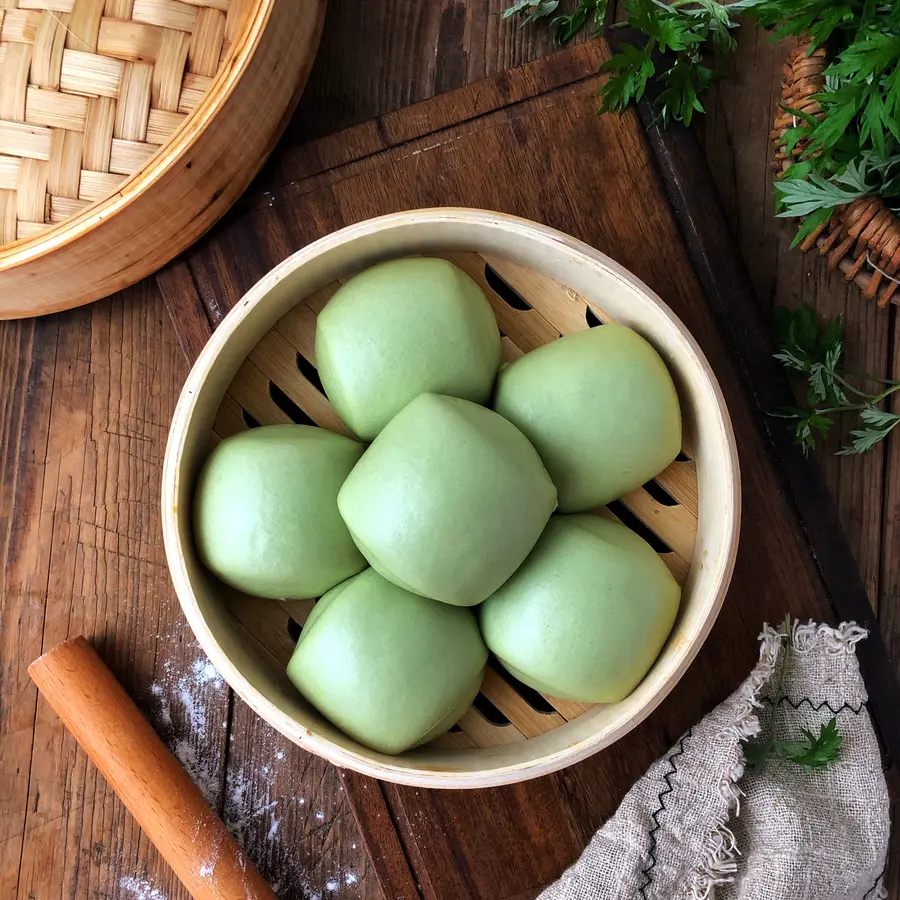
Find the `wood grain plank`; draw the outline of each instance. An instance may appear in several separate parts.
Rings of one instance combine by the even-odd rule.
[[[131,691],[149,700],[148,685],[160,676],[154,664],[159,633],[167,634],[171,606],[142,602],[142,598],[161,594],[167,580],[156,513],[161,460],[158,443],[167,429],[176,386],[186,372],[154,291],[148,285],[106,305],[65,315],[53,321],[59,332],[46,374],[52,397],[47,408],[47,442],[43,453],[31,462],[45,474],[41,493],[21,498],[20,513],[50,527],[35,549],[50,558],[42,589],[47,611],[41,634],[42,649],[79,632],[90,634],[108,662]],[[109,897],[119,893],[119,879],[136,875],[160,886],[170,898],[186,897],[154,855],[140,846],[140,834],[117,800],[43,701],[38,703],[34,733],[34,747],[17,893],[8,896],[50,896],[64,890],[72,897],[87,897],[90,890]],[[202,741],[212,768],[217,754],[224,761],[224,739]],[[179,722],[176,714],[170,723],[186,739],[197,723]],[[170,666],[179,663],[179,646],[171,648]],[[31,660],[33,649],[21,648],[22,665]],[[198,655],[193,645],[187,652],[190,660]]]
[[[594,75],[602,60],[599,45],[592,42],[515,67],[501,71],[486,85],[475,85],[473,90],[454,93],[454,103],[449,104],[439,95],[416,104],[414,115],[402,108],[379,112],[379,116],[313,141],[309,141],[310,126],[302,132],[304,139],[296,143],[288,136],[281,143],[266,167],[249,192],[249,197],[264,194],[266,199],[283,184],[305,178],[425,136],[454,125],[459,125],[500,108],[504,108]],[[303,122],[306,103],[317,104],[315,86],[306,90],[297,118]]]
[[[273,729],[237,698],[229,724],[229,751],[224,786],[223,819],[279,897],[345,896],[375,900],[381,895],[336,767],[294,745]]]
[[[891,440],[887,449],[885,472],[885,488],[882,507],[881,569],[879,582],[878,617],[881,632],[894,666],[894,673],[900,678],[900,441]],[[896,824],[900,819],[900,768],[895,756],[893,763],[893,778],[889,780],[893,801],[892,819],[895,824],[886,880],[891,900],[900,898],[900,829]],[[900,324],[894,307],[890,310],[892,319],[891,366],[890,375],[891,379],[900,379]],[[888,406],[895,412],[900,411],[900,403],[895,398]]]
[[[369,3],[331,8],[314,68],[298,112],[289,128],[287,143],[302,143],[376,117],[543,57],[554,50],[549,30],[521,28],[498,17],[507,4],[502,0],[478,0],[464,3],[459,0],[431,0],[427,3],[408,4],[402,0],[381,0]],[[390,66],[377,65],[387,57],[392,61]]]
[[[207,312],[194,283],[187,265],[182,261],[176,260],[156,274],[156,282],[170,317],[192,322],[190,327],[176,333],[183,352],[188,359],[195,359],[213,331]]]
[[[31,340],[32,324],[4,323],[0,347],[0,433],[3,437],[4,486],[16,486],[0,495],[0,529],[6,550],[0,635],[4,664],[0,686],[0,729],[3,779],[15,772],[15,791],[2,791],[5,808],[20,811],[0,821],[0,896],[17,896],[21,848],[40,838],[25,830],[29,765],[35,697],[23,667],[41,649],[47,576],[52,564],[57,580],[50,610],[57,622],[50,635],[92,622],[107,635],[103,651],[166,737],[178,740],[189,735],[177,695],[178,680],[200,659],[175,603],[155,546],[139,575],[117,554],[149,551],[134,538],[153,516],[131,502],[135,484],[153,485],[165,434],[104,438],[100,422],[89,433],[83,417],[106,406],[121,413],[142,415],[147,405],[175,402],[166,370],[140,336],[142,327],[158,336],[152,317],[162,316],[159,300],[151,300],[143,323],[135,316],[114,327],[106,301],[87,316],[64,316],[36,323],[40,340]],[[522,30],[508,42],[497,21],[498,1],[430,4],[411,9],[396,0],[377,0],[363,5],[367,28],[360,30],[356,11],[333,8],[325,30],[329,48],[317,69],[321,91],[295,123],[294,134],[305,142],[311,121],[319,134],[386,111],[391,107],[540,55],[550,44]],[[36,873],[38,847],[26,851],[38,897],[134,899],[137,890],[175,900],[185,896],[157,864],[153,852],[102,785],[90,780],[84,763],[49,722],[35,743],[37,769],[54,778],[68,766],[80,790],[63,796],[55,788],[49,799],[70,804],[62,810],[70,824],[54,825],[33,814],[30,825],[50,830],[46,846],[53,854],[43,875]],[[318,836],[331,847],[306,873],[293,869],[283,852],[264,850],[266,871],[300,891],[285,897],[322,895],[343,874],[336,896],[363,898],[380,896],[375,880],[367,876],[354,885],[345,878],[357,870],[337,863],[357,840],[344,826]],[[409,871],[394,829],[373,828],[374,815],[366,818],[367,847],[391,896],[408,897]],[[104,374],[97,380],[111,392],[105,402],[95,392],[90,362],[101,360],[152,373],[156,383],[136,389],[133,373],[124,378]],[[69,477],[80,486],[77,503],[104,511],[78,530],[57,495],[70,490]],[[265,742],[235,709],[240,751],[228,772],[234,772]],[[280,822],[282,841],[304,843],[303,830],[318,823],[313,809],[309,823],[298,815]],[[195,292],[191,311],[198,326],[221,320],[211,291],[201,301]],[[44,473],[53,402],[54,459],[64,476]],[[159,696],[148,689],[151,680],[163,687],[174,724],[169,728]],[[252,837],[256,847],[265,842],[273,822],[263,816]],[[155,615],[165,640],[148,640],[153,628],[142,630]],[[91,613],[91,589],[103,580],[99,609]],[[122,589],[126,601],[114,614],[112,588]],[[88,472],[98,463],[109,469],[97,477],[81,475],[78,463]],[[67,579],[80,590],[76,597],[59,593]],[[255,800],[263,797],[260,783],[249,792]],[[171,334],[161,340],[165,350],[174,347]],[[57,358],[58,329],[66,333]],[[111,453],[108,441],[128,444]],[[303,846],[314,850],[317,838],[308,838]],[[159,281],[167,302],[174,297]],[[56,487],[42,487],[50,475]],[[347,54],[348,42],[361,52]],[[337,790],[332,779],[322,789]],[[143,619],[134,618],[140,601]],[[519,85],[520,98],[530,90]]]
[[[897,666],[891,664],[896,639],[882,621],[896,610],[895,604],[879,602],[877,619],[870,603],[870,593],[853,557],[854,548],[845,536],[838,516],[846,517],[846,508],[833,504],[829,489],[815,461],[803,460],[783,423],[769,418],[765,412],[791,402],[791,391],[784,376],[772,359],[773,346],[760,315],[753,316],[754,306],[750,282],[734,250],[717,198],[698,178],[697,151],[691,147],[695,135],[683,129],[671,131],[665,137],[651,126],[648,131],[684,234],[721,329],[732,332],[736,363],[756,398],[761,432],[768,434],[787,492],[792,495],[806,528],[812,554],[817,561],[836,616],[842,620],[854,620],[870,628],[870,636],[859,651],[860,664],[865,677],[876,724],[887,747],[888,782],[897,785],[896,762],[900,737],[895,711],[898,703]],[[874,492],[875,507],[884,513],[881,578],[890,579],[895,566],[892,543],[896,537],[890,518],[895,493],[890,460],[896,452],[890,442],[882,452],[888,454],[887,492],[882,505],[879,484]],[[889,898],[900,897],[900,854],[895,833],[885,880]],[[848,525],[851,537],[860,533],[859,523],[851,519]],[[891,795],[895,798],[894,822],[898,808],[896,786]],[[643,110],[645,122],[649,122],[653,113]],[[863,497],[872,501],[873,491]]]
[[[727,76],[714,91],[701,132],[712,171],[730,221],[735,226],[744,259],[751,261],[750,274],[765,315],[777,304],[791,305],[801,299],[827,316],[841,315],[845,327],[848,369],[897,379],[896,310],[879,311],[838,275],[826,273],[823,262],[811,254],[803,256],[789,247],[796,225],[773,217],[772,193],[771,150],[763,142],[777,98],[781,64],[792,44],[772,42],[768,36],[746,26],[738,31],[739,53],[726,63]],[[896,532],[898,442],[895,436],[862,457],[836,457],[829,455],[847,440],[853,422],[848,416],[817,456],[872,604],[897,678],[900,672],[900,557]],[[891,897],[900,897],[900,848],[893,847],[888,885]]]
[[[0,816],[0,896],[17,897],[19,881],[19,863],[27,838],[25,829],[32,770],[32,754],[37,696],[25,669],[33,657],[41,653],[53,517],[44,500],[45,474],[41,462],[47,454],[58,322],[43,320],[39,322],[5,322],[0,325],[0,384],[4,385],[0,401],[0,477],[5,490],[0,491],[0,545],[3,563],[0,575],[0,658],[2,665],[0,681],[0,794],[4,799],[4,815]]]
[[[739,53],[723,63],[727,75],[713,91],[700,130],[711,169],[729,221],[734,228],[763,312],[767,317],[775,305],[792,305],[800,299],[827,316],[842,315],[845,331],[848,369],[897,379],[896,310],[879,311],[853,286],[848,286],[838,274],[830,274],[814,254],[803,255],[789,247],[796,223],[773,218],[771,150],[766,137],[779,93],[780,68],[792,43],[772,41],[769,36],[748,26],[738,30]],[[853,422],[848,416],[817,456],[869,599],[877,613],[877,619],[896,677],[900,676],[900,552],[896,525],[899,442],[895,436],[862,457],[835,457],[831,455],[847,438]],[[888,882],[890,897],[900,898],[900,848],[895,840]]]
[[[420,900],[423,896],[418,886],[405,849],[392,819],[392,814],[385,795],[385,785],[350,770],[340,770],[341,780],[348,797],[372,866],[385,898],[395,898],[399,900]]]
[[[862,671],[866,679],[871,706],[886,743],[894,755],[900,754],[900,723],[894,713],[900,692],[868,592],[839,519],[838,510],[819,467],[802,456],[783,420],[771,417],[769,412],[791,402],[791,393],[783,371],[773,357],[774,346],[760,310],[756,308],[751,282],[729,231],[717,196],[697,163],[699,150],[694,133],[684,128],[672,128],[663,136],[648,102],[639,107],[660,171],[664,173],[668,196],[677,214],[684,239],[708,298],[711,313],[732,350],[735,368],[754,404],[758,432],[767,436],[768,447],[799,520],[803,522],[808,547],[821,575],[823,589],[830,598],[833,613],[842,620],[853,620],[872,630],[869,638],[858,651]]]
[[[581,851],[577,830],[556,779],[548,778],[499,789],[472,791],[427,791],[387,784],[383,787],[425,898],[476,898],[507,900],[512,895],[535,894],[538,888],[552,880],[564,866]]]
[[[191,352],[197,352],[227,309],[227,303],[278,258],[348,219],[391,207],[376,181],[387,172],[394,179],[409,171],[409,161],[383,156],[367,174],[363,165],[303,187],[288,197],[288,205],[303,204],[302,210],[278,209],[281,186],[415,140],[523,101],[538,89],[545,97],[571,80],[588,78],[596,62],[588,50],[579,60],[554,57],[555,84],[542,66],[501,74],[490,84],[404,112],[389,113],[399,105],[497,72],[550,50],[546,29],[518,29],[498,19],[505,0],[430,0],[413,8],[399,0],[373,0],[358,7],[332,5],[316,70],[282,148],[250,197],[277,186],[273,215],[253,220],[263,231],[220,232],[221,240],[207,253],[192,256],[189,271],[173,277],[180,289],[165,296],[171,310],[187,297],[197,330]],[[75,435],[87,433],[80,419],[95,403],[85,348],[96,343],[104,359],[127,353],[134,368],[159,364],[135,336],[137,318],[115,329],[104,311],[89,341],[59,335],[60,330],[86,331],[84,319],[76,316],[0,325],[0,450],[4,490],[0,492],[0,546],[5,548],[0,610],[0,732],[0,787],[10,784],[12,791],[0,790],[13,814],[0,818],[0,896],[18,895],[17,860],[23,845],[42,838],[24,828],[28,798],[37,799],[26,784],[33,737],[34,693],[23,673],[33,648],[40,649],[45,607],[51,618],[86,622],[91,595],[60,594],[63,574],[48,604],[47,577],[57,559],[69,560],[70,581],[89,588],[99,579],[95,563],[71,563],[77,551],[112,560],[121,545],[133,551],[117,524],[109,538],[91,521],[83,538],[87,550],[72,551],[73,529],[57,506],[59,492],[71,489],[45,470],[55,384],[66,385],[60,370],[75,367],[71,385],[61,391],[67,405],[53,411],[54,464],[73,474],[78,466],[59,463],[63,456],[74,452],[91,465],[90,451],[66,445],[67,425]],[[577,853],[594,828],[614,809],[620,787],[642,774],[645,758],[662,752],[677,736],[678,718],[661,710],[642,728],[618,744],[604,768],[586,764],[553,777],[547,812],[529,806],[527,785],[501,798],[515,809],[501,822],[519,827],[518,844],[493,834],[487,824],[494,801],[485,806],[470,797],[437,797],[435,804],[404,788],[389,800],[378,785],[348,772],[343,776],[386,897],[449,897],[478,896],[525,900]],[[782,284],[803,285],[822,276],[808,274],[808,263],[785,250],[785,236],[753,227],[772,225],[769,209],[741,201],[742,196],[761,197],[759,157],[768,127],[764,112],[765,77],[775,72],[781,57],[764,36],[751,43],[743,33],[737,73],[733,97],[712,105],[710,119],[718,130],[718,148],[716,177],[730,204],[753,273],[766,299]],[[137,875],[170,900],[184,897],[159,868],[154,855],[110,795],[91,782],[87,791],[51,794],[68,819],[94,823],[61,827],[32,817],[31,825],[58,830],[50,872],[39,885],[50,897],[133,899],[135,893],[119,883],[122,877]],[[137,589],[133,568],[106,576],[96,627],[110,628],[106,653],[120,675],[130,682],[161,729],[159,700],[147,690],[146,678],[162,679],[166,661],[185,673],[198,658],[171,592],[165,570],[141,560],[145,569],[141,630],[136,619]],[[722,619],[694,669],[703,690],[683,681],[667,705],[677,705],[684,718],[696,718],[725,686],[713,686],[717,672],[749,664],[754,650]],[[150,441],[134,440],[115,455],[120,465],[79,493],[82,504],[99,503],[107,517],[116,512],[138,530],[144,527],[142,516],[128,513],[132,488],[118,490],[116,477],[152,482],[153,454],[161,453],[164,437],[155,434]],[[458,144],[461,128],[452,134],[454,150],[426,150],[426,140],[407,149],[433,155],[422,176],[429,202],[469,202],[479,206],[497,201],[497,192],[480,177],[467,187],[456,166],[477,164],[477,155]],[[496,881],[492,864],[479,858],[464,882],[425,872],[464,864],[473,847],[461,832],[469,816],[489,853],[500,843],[499,860],[518,868],[526,845],[540,856],[514,884]],[[882,624],[894,636],[900,628],[900,593],[889,553],[897,534],[886,535],[891,518],[885,516],[885,547],[878,579],[867,576],[868,585],[878,583]],[[43,730],[35,741],[35,771],[57,777],[56,763],[70,766],[76,784],[87,784],[83,760],[59,747],[58,735],[42,746]],[[851,515],[862,489],[875,493],[874,463],[859,482],[846,481],[842,510],[850,510],[849,527],[867,529],[867,537],[853,538],[858,549],[873,554],[870,513]],[[123,411],[143,411],[154,391],[122,391],[119,379],[103,376],[112,392],[107,405]],[[329,849],[334,865],[323,863],[311,875],[329,880],[354,868],[342,868],[352,833],[341,818],[341,847]],[[565,225],[571,201],[580,210],[576,188],[548,199],[546,219]],[[237,772],[267,740],[247,724],[232,771]],[[302,871],[292,868],[284,852],[272,850],[267,872],[288,886]],[[757,581],[759,559],[766,560],[770,546],[740,558],[738,577]],[[174,644],[146,646],[145,623],[158,610],[160,628]],[[278,826],[281,840],[303,842],[304,817],[296,816]],[[341,885],[341,896],[377,897],[376,879],[367,876],[360,885]],[[516,194],[509,206],[541,218],[543,200]],[[799,573],[786,572],[785,591],[801,586],[800,597],[809,597],[801,564]],[[748,528],[762,528],[773,514],[758,507],[748,509]],[[120,623],[109,599],[110,586],[121,589],[127,599]],[[361,121],[356,130],[304,148],[311,136],[323,136]],[[765,589],[759,614],[778,608],[781,593]],[[598,226],[578,212],[580,235],[595,239]],[[734,117],[754,102],[754,123],[735,128]],[[556,840],[558,801],[564,803],[565,840]],[[146,325],[155,333],[152,315],[163,315],[158,301],[152,301]],[[318,892],[325,884],[311,879],[299,896]],[[490,148],[514,148],[519,131]],[[895,486],[895,464],[888,460],[887,488]],[[544,170],[537,165],[522,170],[528,182]],[[579,167],[579,184],[592,178],[589,165]],[[798,295],[819,297],[818,280],[814,288],[797,290]],[[852,356],[864,361],[868,349],[852,345]],[[257,800],[266,795],[260,780],[250,794]],[[256,844],[265,838],[265,823],[253,832]],[[195,294],[181,293],[185,273]],[[776,530],[776,540],[793,533],[790,526]],[[754,475],[749,484],[755,489],[768,484]],[[668,276],[656,268],[659,285],[666,287]],[[409,189],[398,193],[399,202],[411,202]],[[602,133],[587,129],[577,133],[595,139]],[[849,330],[867,335],[866,321]],[[217,257],[236,253],[243,258],[226,262]],[[440,176],[450,179],[450,188],[442,193]],[[243,730],[244,719],[236,706],[235,719]],[[872,364],[877,366],[877,345],[872,343]],[[896,510],[896,500],[886,500],[886,509]],[[93,848],[82,836],[96,834]],[[43,752],[52,755],[53,764],[41,758]],[[309,217],[303,229],[296,221]]]
[[[215,807],[225,817],[273,883],[280,882],[285,896],[324,895],[332,884],[361,899],[381,896],[335,771],[279,738],[239,703],[230,714],[230,693],[191,636],[173,595],[163,554],[157,509],[164,443],[186,365],[158,293],[146,284],[98,305],[34,323],[4,323],[0,331],[0,384],[10,401],[0,411],[4,481],[16,490],[2,494],[2,529],[6,559],[0,625],[4,664],[0,693],[4,802],[20,814],[2,816],[0,894],[11,897],[128,898],[143,896],[182,900],[186,895],[49,708],[37,699],[24,671],[27,663],[58,640],[86,632]]]

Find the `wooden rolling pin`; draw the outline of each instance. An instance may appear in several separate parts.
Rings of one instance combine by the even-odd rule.
[[[83,636],[61,643],[31,664],[28,672],[45,697],[195,900],[277,900],[276,896],[230,836],[229,832],[94,649]]]

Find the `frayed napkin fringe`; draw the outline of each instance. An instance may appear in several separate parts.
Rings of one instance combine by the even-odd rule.
[[[708,900],[715,886],[732,882],[737,871],[736,856],[740,854],[735,838],[728,825],[732,817],[739,816],[742,792],[738,784],[745,771],[746,761],[740,749],[737,760],[723,775],[718,789],[727,802],[725,815],[715,823],[704,844],[704,856],[689,880],[689,900]],[[737,695],[734,722],[719,734],[736,739],[737,747],[759,734],[761,727],[757,711],[763,704],[759,696],[774,674],[786,635],[784,627],[777,630],[766,623],[760,635],[760,657],[757,665]],[[795,622],[792,628],[791,642],[794,652],[805,655],[822,646],[828,654],[854,653],[857,644],[868,635],[867,630],[852,622],[845,622],[835,628],[824,624],[818,625],[811,620],[806,623]],[[886,900],[887,894],[883,887],[874,895],[874,900]]]
[[[792,627],[792,647],[797,654],[809,653],[821,647],[830,655],[836,655],[854,653],[857,644],[868,636],[868,631],[854,622],[845,622],[835,628],[824,624],[817,625],[812,620],[804,624],[797,622]],[[764,633],[770,626],[764,626]]]

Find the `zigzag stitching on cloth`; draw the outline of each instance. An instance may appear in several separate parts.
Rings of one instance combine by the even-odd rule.
[[[858,716],[865,704],[861,703],[855,707],[846,702],[840,707],[836,709],[827,701],[823,701],[817,705],[813,704],[810,698],[803,698],[796,702],[785,696],[779,700],[779,705],[786,703],[796,710],[805,704],[809,706],[813,711],[819,711],[826,707],[834,716],[847,709]],[[768,697],[762,697],[762,702],[773,705],[772,699]]]
[[[692,729],[688,729],[667,759],[670,769],[662,776],[667,786],[658,793],[658,806],[651,815],[654,825],[649,831],[650,843],[649,855],[651,862],[641,873],[646,879],[640,889],[640,894],[643,900],[647,900],[646,891],[652,881],[652,872],[657,862],[655,853],[657,845],[656,834],[661,826],[658,816],[667,809],[664,797],[673,792],[674,788],[670,779],[677,773],[676,759],[684,753],[684,743],[692,734]]]

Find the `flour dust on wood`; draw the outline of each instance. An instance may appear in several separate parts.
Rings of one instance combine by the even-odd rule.
[[[192,662],[188,671],[179,673],[170,659],[162,663],[162,677],[151,685],[150,691],[156,702],[155,724],[174,754],[203,794],[210,806],[217,809],[221,785],[221,761],[208,753],[211,722],[208,711],[212,694],[221,694],[227,690],[225,683],[211,662],[205,658],[197,658]],[[227,721],[223,719],[219,727],[227,728]],[[173,711],[177,711],[178,723],[173,718]]]
[[[124,896],[130,900],[167,900],[164,894],[147,880],[133,877],[122,877],[119,881],[119,886],[122,891]]]
[[[197,643],[178,649],[194,651],[195,658],[185,664],[168,659],[161,663],[159,678],[151,685],[151,720],[169,747],[247,855],[268,879],[281,900],[337,900],[356,896],[363,872],[347,869],[320,876],[321,880],[313,884],[296,841],[283,840],[282,822],[287,815],[294,817],[288,832],[296,835],[298,821],[305,830],[331,827],[324,809],[307,809],[307,798],[296,794],[285,795],[285,786],[296,782],[289,742],[271,728],[264,731],[262,744],[253,746],[252,770],[247,770],[250,760],[240,766],[231,752],[227,760],[213,749],[219,745],[217,730],[229,728],[227,718],[216,710],[228,709],[227,685],[210,660],[203,655]],[[147,881],[133,878],[119,881],[125,900],[168,900]],[[198,875],[212,879],[218,861],[215,857],[199,861]]]

